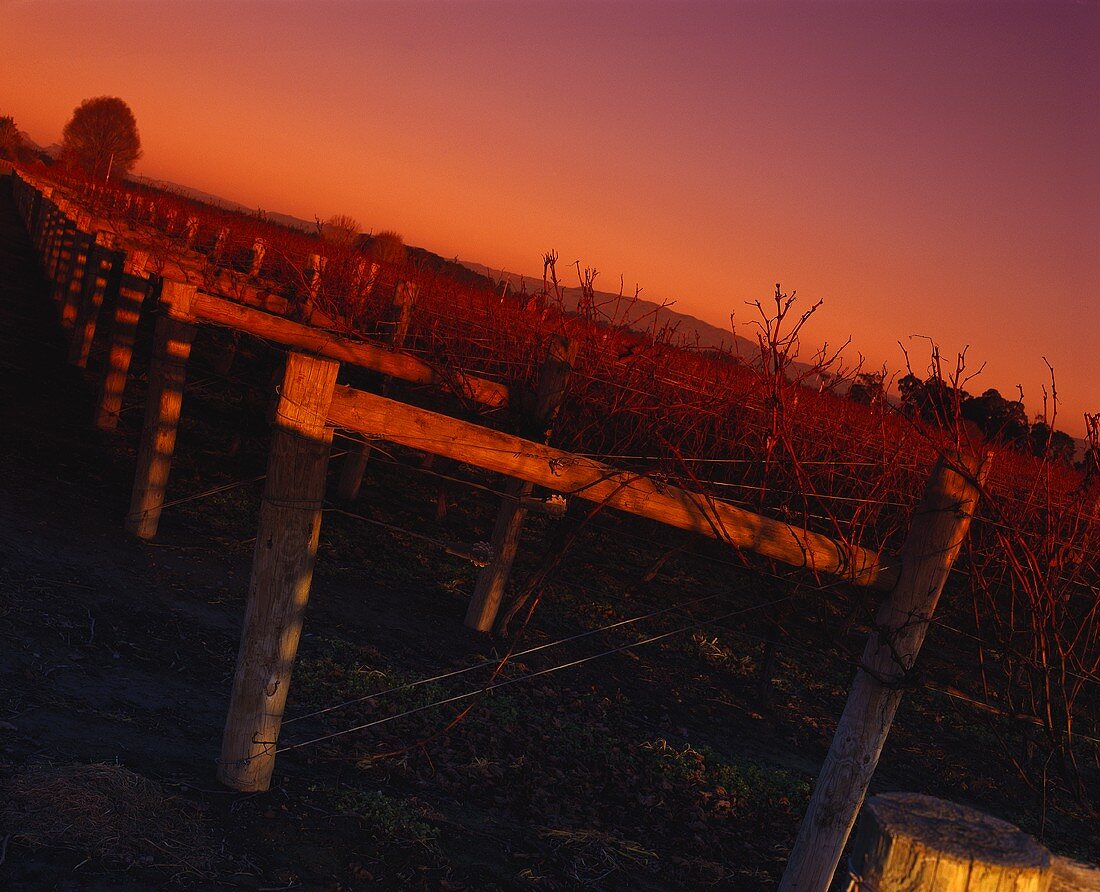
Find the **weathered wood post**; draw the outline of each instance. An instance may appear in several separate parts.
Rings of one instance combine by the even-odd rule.
[[[59,237],[62,217],[59,206],[51,200],[46,207],[42,236],[42,242],[39,252],[41,265],[45,275],[49,279],[49,271],[52,263],[53,253]]]
[[[60,284],[71,257],[74,240],[74,224],[68,212],[69,208],[68,201],[59,205],[56,230],[47,259],[46,268],[46,275],[51,285],[51,297],[55,303],[59,303],[60,297]]]
[[[902,548],[900,578],[880,607],[830,749],[820,773],[780,885],[780,892],[825,892],[829,886],[876,767],[905,686],[907,673],[912,669],[945,583],[965,537],[980,494],[974,480],[989,469],[973,455],[938,460]]]
[[[493,557],[490,563],[481,570],[465,619],[466,627],[488,633],[493,627],[516,554],[527,511],[521,500],[529,496],[533,489],[533,484],[513,477],[506,485],[505,492],[507,497],[501,504],[491,538]],[[577,345],[562,337],[555,337],[551,342],[547,356],[540,371],[537,404],[528,423],[532,430],[522,431],[523,435],[549,443],[551,426],[558,412],[567,387],[569,375],[577,355]]]
[[[358,498],[371,451],[370,443],[361,442],[355,445],[344,458],[337,487],[337,497],[348,502]],[[391,339],[391,346],[395,349],[400,349],[406,339],[412,312],[418,292],[418,287],[415,283],[404,281],[398,284],[393,303],[394,328]],[[383,380],[382,389],[383,396],[387,393],[392,379],[387,375]]]
[[[307,322],[315,306],[316,300],[320,293],[323,272],[327,264],[327,258],[319,254],[311,254],[309,261],[309,266],[305,273],[307,289],[307,300],[303,308],[304,316]]]
[[[141,539],[149,539],[156,535],[173,457],[186,377],[186,368],[196,327],[191,320],[190,305],[197,287],[167,280],[162,283],[160,301],[162,312],[156,323],[154,346],[150,364],[146,407],[130,507],[126,522],[126,530]]]
[[[68,358],[70,363],[82,368],[86,367],[94,339],[104,295],[109,291],[116,293],[121,280],[124,254],[114,249],[114,237],[109,233],[97,231],[89,250],[89,258],[78,301],[72,341]]]
[[[1047,892],[1054,873],[1051,854],[1033,838],[1007,822],[951,802],[919,794],[902,792],[878,795],[868,799],[861,812],[850,862],[850,871],[854,888],[889,892],[934,889],[938,892]]]
[[[42,251],[43,239],[47,219],[49,214],[50,198],[52,194],[52,189],[48,187],[35,191],[32,206],[31,222],[29,227],[36,253],[40,260]]]
[[[142,307],[149,289],[149,280],[144,271],[149,258],[146,251],[133,250],[128,253],[123,265],[123,273],[118,289],[111,332],[107,366],[95,418],[96,426],[104,430],[114,430],[117,426],[120,414]]]
[[[266,241],[261,237],[257,237],[254,241],[252,251],[252,259],[248,275],[253,278],[258,276],[261,270],[266,252]]]
[[[56,297],[61,306],[61,324],[67,330],[71,330],[75,324],[85,277],[88,271],[91,247],[94,243],[95,234],[92,230],[92,220],[87,214],[79,213],[74,218],[75,227],[69,265],[58,283],[58,292]]]
[[[197,238],[199,230],[199,222],[196,216],[191,215],[186,218],[184,229],[184,241],[185,245],[188,249],[192,249]]]
[[[291,352],[288,360],[276,416],[239,654],[217,776],[227,786],[245,792],[267,790],[273,771],[276,745],[309,592],[321,521],[321,510],[333,428],[325,426],[339,366],[337,362]]]
[[[39,256],[39,262],[44,265],[54,233],[54,228],[57,212],[57,206],[53,200],[44,198],[39,215],[39,230],[36,245],[36,249]]]

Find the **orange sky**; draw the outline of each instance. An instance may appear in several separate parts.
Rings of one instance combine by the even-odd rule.
[[[600,269],[599,287],[640,284],[649,300],[675,299],[677,309],[726,326],[731,309],[747,322],[746,300],[768,297],[775,282],[825,304],[809,338],[837,343],[847,337],[875,364],[901,365],[900,339],[923,365],[928,350],[909,335],[931,335],[949,356],[969,343],[971,365],[988,364],[971,390],[1024,388],[1029,412],[1041,410],[1046,357],[1056,366],[1061,427],[1080,436],[1083,410],[1100,411],[1097,284],[1100,280],[1100,6],[1096,3],[600,3],[88,2],[0,0],[5,55],[0,67],[0,110],[41,143],[53,142],[81,99],[104,94],[124,97],[137,116],[145,153],[136,171],[305,218],[349,212],[370,229],[396,228],[412,244],[517,272],[539,273],[545,249]]]

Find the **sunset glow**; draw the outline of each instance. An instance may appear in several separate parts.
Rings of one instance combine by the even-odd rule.
[[[1042,410],[1047,358],[1056,370],[1060,427],[1079,437],[1082,412],[1100,410],[1100,354],[1095,347],[1100,219],[1100,7],[1095,4],[695,3],[158,3],[10,2],[3,5],[5,60],[0,69],[0,109],[41,145],[51,144],[82,99],[103,94],[124,97],[137,118],[145,153],[135,172],[308,219],[346,212],[372,230],[395,229],[411,244],[513,272],[539,274],[545,249],[599,270],[598,288],[634,290],[718,325],[749,320],[744,301],[767,297],[777,282],[824,306],[809,338],[838,344],[848,336],[873,366],[902,367],[901,340],[923,372],[929,336],[950,356],[969,345],[969,367],[987,366],[970,390],[995,387],[1012,397],[1020,383],[1030,415]]]

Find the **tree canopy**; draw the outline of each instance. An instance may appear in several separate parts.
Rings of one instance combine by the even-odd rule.
[[[18,162],[27,160],[33,156],[33,152],[26,142],[11,116],[0,116],[0,159]]]
[[[1050,426],[1041,416],[1030,424],[1022,400],[1009,400],[992,388],[975,397],[963,390],[954,388],[934,375],[922,380],[911,372],[899,380],[902,410],[908,417],[939,425],[946,424],[957,415],[975,424],[989,439],[1006,444],[1044,459],[1069,465],[1073,464],[1077,445],[1071,436]]]
[[[323,240],[342,246],[347,246],[352,244],[356,241],[361,227],[358,221],[349,215],[339,214],[331,217],[323,223],[318,221],[319,232]]]
[[[81,168],[94,178],[106,180],[112,174],[120,175],[129,172],[142,154],[140,140],[134,115],[126,103],[118,97],[101,96],[84,100],[74,111],[72,117],[63,129],[61,158],[65,162]]]
[[[371,236],[365,241],[364,250],[368,257],[378,262],[397,265],[404,263],[406,256],[406,249],[401,235],[393,231],[383,230]]]

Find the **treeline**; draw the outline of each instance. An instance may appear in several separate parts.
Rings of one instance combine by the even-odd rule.
[[[922,379],[910,372],[898,381],[901,412],[908,418],[940,426],[959,418],[973,423],[990,439],[1042,458],[1072,466],[1077,452],[1077,443],[1069,434],[1053,428],[1042,417],[1030,423],[1023,401],[1006,399],[998,390],[991,388],[976,396],[959,387],[955,387],[937,375]],[[885,375],[881,373],[860,373],[847,392],[848,399],[866,405],[872,405],[885,400]],[[1083,461],[1096,463],[1096,457],[1091,449]]]

